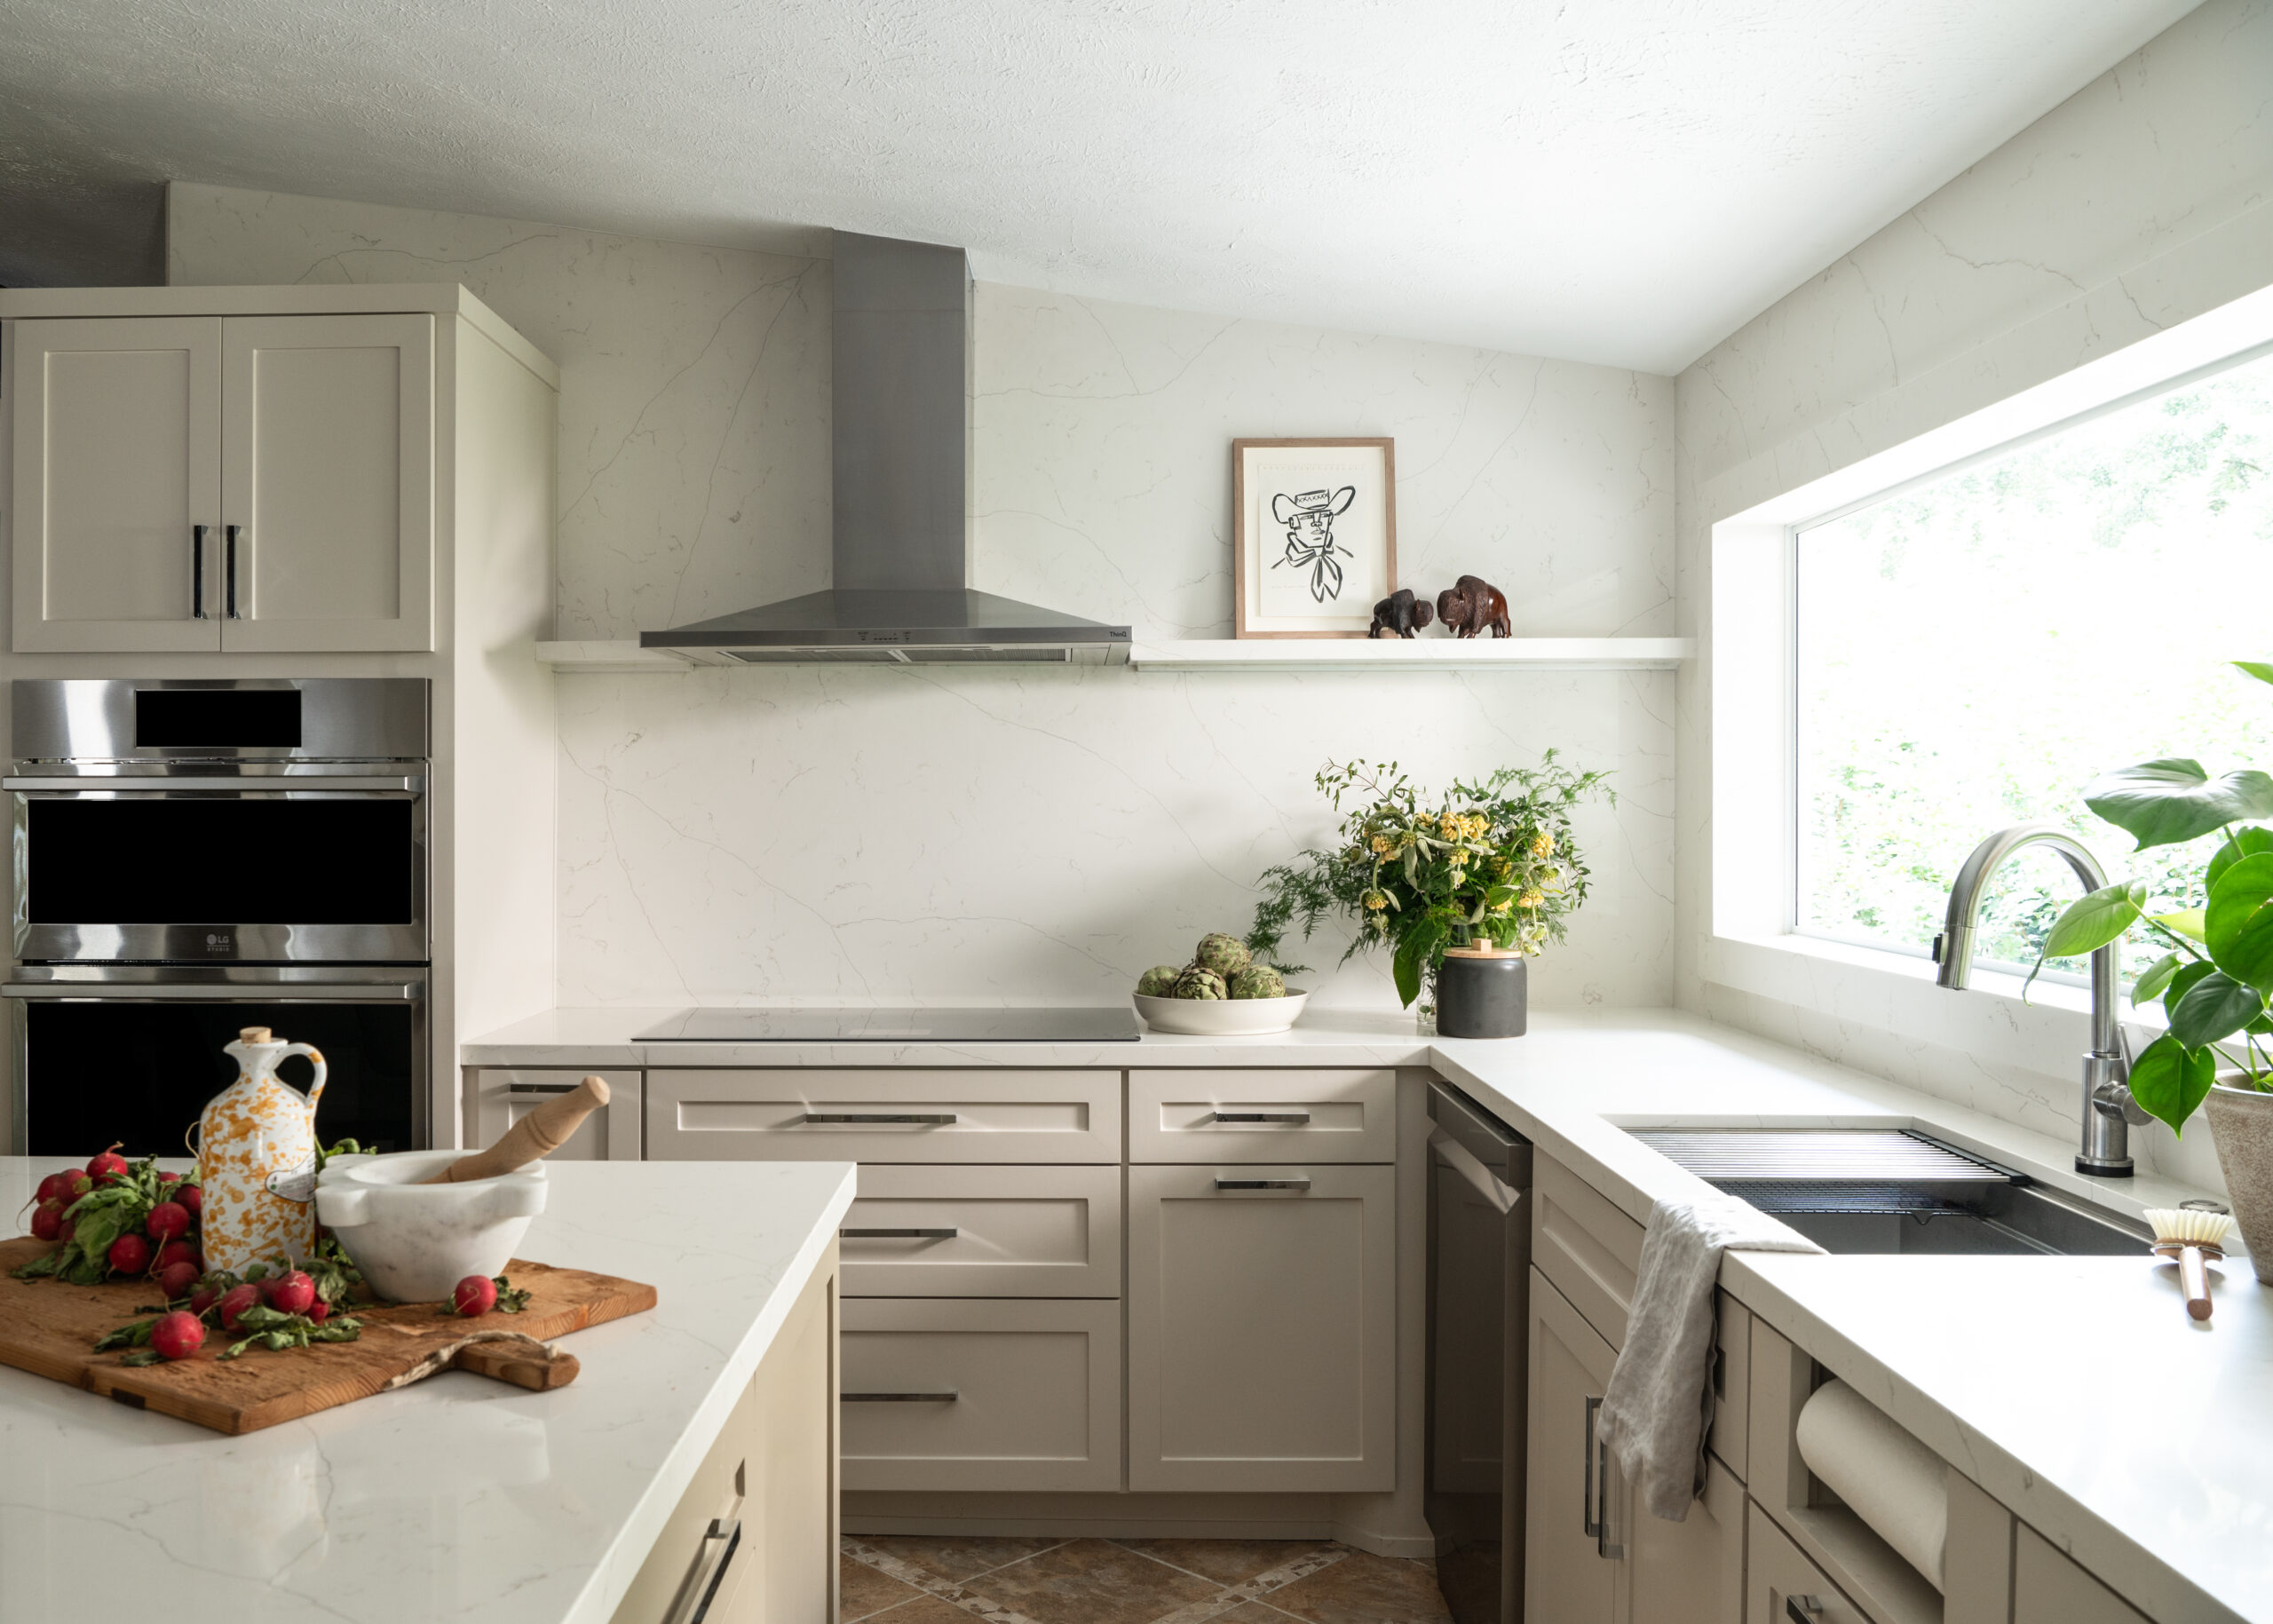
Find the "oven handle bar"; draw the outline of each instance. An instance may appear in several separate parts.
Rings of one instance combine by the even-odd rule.
[[[119,775],[51,777],[0,777],[0,790],[50,794],[116,793],[162,794],[184,791],[253,793],[326,791],[424,793],[427,785],[424,776],[305,775],[220,776]]]
[[[0,983],[0,996],[36,1001],[111,1002],[181,1001],[286,1002],[413,1002],[424,995],[421,986],[399,983],[351,984],[257,984],[242,982],[222,984],[109,983],[80,981],[65,983]]]

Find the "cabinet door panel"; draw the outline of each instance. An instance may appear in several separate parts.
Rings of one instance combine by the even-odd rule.
[[[1604,1394],[1616,1357],[1614,1352],[1535,1266],[1530,1282],[1528,1446],[1526,1469],[1525,1618],[1566,1624],[1611,1624],[1618,1569],[1594,1529],[1604,1499],[1592,1466],[1600,1457],[1591,1430],[1595,1406]]]
[[[1129,1160],[1133,1162],[1182,1163],[1325,1161],[1393,1162],[1396,1155],[1395,1073],[1388,1069],[1348,1070],[1244,1068],[1236,1070],[1172,1069],[1133,1071],[1129,1077]]]
[[[656,1160],[813,1160],[895,1163],[1117,1163],[1120,1158],[1121,1073],[1113,1071],[765,1068],[657,1068],[647,1074],[647,1154]]]
[[[1114,1167],[895,1165],[867,1163],[860,1166],[859,1194],[840,1232],[847,1295],[900,1297],[1116,1297],[1121,1294],[1121,1172]]]
[[[223,324],[226,422],[222,489],[226,524],[236,527],[234,582],[224,580],[224,647],[249,651],[424,650],[432,648],[433,444],[432,319],[425,314],[231,318]],[[233,584],[235,614],[226,613]]]
[[[2145,1618],[2032,1529],[2022,1524],[2016,1528],[2013,1570],[2014,1591],[2013,1624],[2145,1624]]]
[[[608,1105],[592,1113],[564,1144],[548,1154],[550,1161],[638,1161],[642,1159],[642,1073],[637,1070],[590,1070],[586,1068],[519,1068],[470,1067],[465,1073],[473,1120],[469,1143],[479,1147],[492,1145],[512,1125],[552,1097],[572,1090],[583,1075],[599,1075],[611,1090]]]
[[[847,1299],[841,1304],[842,1478],[846,1490],[1110,1491],[1120,1488],[1121,1311],[1117,1302]],[[930,1397],[880,1398],[880,1393]]]
[[[216,599],[221,502],[221,322],[213,317],[27,321],[16,323],[13,442],[14,649],[18,652],[208,651],[220,646]],[[206,527],[204,619],[197,618],[195,527]]]
[[[1373,1491],[1394,1486],[1395,1374],[1394,1168],[1233,1166],[1218,1168],[1133,1167],[1129,1172],[1130,1488],[1139,1490]],[[1258,1181],[1306,1181],[1295,1189],[1224,1188]]]
[[[1849,1600],[1754,1503],[1748,1507],[1745,1624],[1789,1624],[1794,1616],[1804,1617],[1813,1624],[1873,1624],[1869,1615]]]

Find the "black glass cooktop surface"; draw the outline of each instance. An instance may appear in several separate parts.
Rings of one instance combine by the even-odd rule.
[[[779,1008],[701,1007],[686,1010],[634,1036],[634,1042],[1134,1042],[1142,1029],[1132,1007],[1027,1008],[945,1007],[915,1009],[801,1007]]]

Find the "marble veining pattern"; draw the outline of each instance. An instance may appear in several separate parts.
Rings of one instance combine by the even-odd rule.
[[[1536,967],[1541,1003],[1666,1002],[1672,995],[1672,678],[1667,673],[1234,674],[795,669],[560,678],[560,1002],[654,1003],[777,999],[1076,1001],[1121,994],[1145,966],[1183,956],[1203,931],[1246,924],[1260,871],[1327,836],[1332,820],[1310,780],[1329,758],[1397,758],[1432,786],[1559,747],[1577,764],[1611,769],[1620,803],[1582,821],[1596,891],[1568,946]],[[1518,635],[1664,635],[1673,628],[1672,383],[1621,369],[1129,305],[983,283],[977,289],[973,584],[1166,638],[1228,633],[1230,440],[1237,435],[1388,434],[1398,440],[1400,579],[1431,591],[1471,571],[1507,589]],[[180,185],[172,189],[170,274],[185,283],[460,279],[562,363],[558,636],[609,638],[820,587],[828,572],[828,264],[468,217]],[[1338,937],[1300,954],[1321,1002],[1380,998],[1387,969],[1375,960],[1334,973]]]

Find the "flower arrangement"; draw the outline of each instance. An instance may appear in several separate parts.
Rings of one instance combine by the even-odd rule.
[[[1342,818],[1336,850],[1303,852],[1295,862],[1267,869],[1247,944],[1258,961],[1276,960],[1287,931],[1297,923],[1306,940],[1328,915],[1345,915],[1358,925],[1342,961],[1367,948],[1387,946],[1400,1000],[1408,1007],[1434,982],[1446,948],[1479,939],[1532,956],[1564,939],[1568,918],[1586,899],[1588,871],[1572,833],[1571,812],[1581,801],[1597,796],[1614,805],[1606,773],[1570,770],[1548,749],[1535,768],[1501,767],[1480,781],[1458,781],[1429,805],[1397,763],[1328,764],[1314,780]]]

